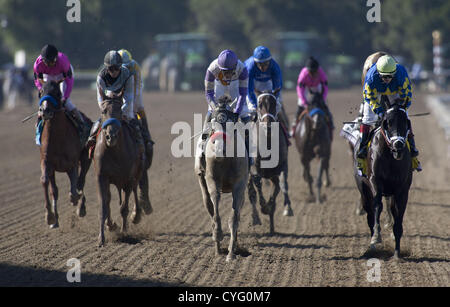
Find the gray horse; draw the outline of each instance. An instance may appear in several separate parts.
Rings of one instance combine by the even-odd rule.
[[[237,235],[241,209],[244,203],[245,191],[248,180],[248,155],[245,149],[241,148],[246,145],[239,133],[226,133],[226,123],[232,123],[237,121],[237,116],[227,109],[227,105],[231,102],[227,96],[222,99],[219,99],[218,106],[212,115],[212,121],[213,127],[210,133],[210,137],[206,145],[205,158],[199,157],[195,159],[201,159],[200,163],[196,163],[195,173],[199,176],[199,181],[203,197],[203,202],[211,217],[213,222],[213,231],[212,236],[215,243],[216,256],[220,254],[220,243],[223,239],[223,235],[219,210],[219,204],[222,193],[232,193],[232,214],[229,220],[229,225],[231,236],[226,261],[228,262],[236,258],[237,242]],[[232,155],[227,154],[227,147],[234,146],[234,151]]]
[[[274,167],[261,167],[261,160],[267,160],[261,156],[259,148],[255,166],[255,170],[249,179],[248,190],[249,198],[252,205],[253,225],[261,224],[256,208],[256,193],[254,185],[257,189],[262,213],[270,216],[270,234],[274,234],[275,230],[274,223],[274,214],[276,206],[276,199],[281,189],[284,195],[284,216],[293,216],[293,211],[291,207],[291,202],[288,193],[288,149],[287,138],[279,125],[278,134],[275,139],[278,139],[278,161]],[[279,124],[276,112],[277,102],[276,95],[278,90],[272,92],[258,93],[258,122],[263,124],[266,129],[261,129],[266,140],[266,144],[270,144],[272,137],[272,124]],[[262,178],[269,179],[272,183],[272,190],[269,202],[267,204],[263,194],[261,180]],[[272,158],[272,154],[269,158]]]
[[[315,93],[312,98],[311,106],[301,115],[295,130],[294,136],[297,149],[300,155],[301,161],[303,165],[303,177],[309,186],[310,198],[307,200],[313,200],[315,197],[316,203],[320,203],[324,200],[321,196],[322,178],[323,171],[326,175],[326,187],[330,186],[331,182],[329,176],[329,162],[331,154],[331,136],[325,115],[321,107],[324,104],[321,93]],[[315,157],[319,157],[320,163],[316,185],[317,193],[314,197],[313,184],[313,179],[310,173],[310,163]]]

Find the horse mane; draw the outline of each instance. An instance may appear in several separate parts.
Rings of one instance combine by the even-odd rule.
[[[104,117],[108,115],[111,117],[120,119],[122,115],[122,111],[121,109],[122,105],[122,101],[119,99],[107,99],[103,101],[102,106],[102,116]]]

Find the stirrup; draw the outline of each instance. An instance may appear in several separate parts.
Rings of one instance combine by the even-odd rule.
[[[421,166],[421,164],[417,157],[413,157],[412,160],[412,166],[413,170],[417,170],[415,171],[420,172],[423,170]]]

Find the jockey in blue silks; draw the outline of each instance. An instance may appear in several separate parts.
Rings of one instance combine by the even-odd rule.
[[[281,91],[283,85],[281,69],[277,62],[273,59],[269,49],[263,46],[259,46],[255,48],[253,55],[245,61],[249,76],[248,85],[247,105],[250,112],[255,114],[257,109],[257,98],[255,94],[255,90],[260,92],[269,91],[280,89],[279,93],[276,93],[277,101],[277,113],[286,129],[289,125],[282,104],[282,98]]]

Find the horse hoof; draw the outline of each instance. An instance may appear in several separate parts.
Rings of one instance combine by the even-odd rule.
[[[377,238],[372,238],[371,243],[370,241],[371,246],[374,245],[382,243],[382,241],[381,237],[375,237]]]
[[[73,206],[77,206],[78,202],[80,199],[82,195],[83,194],[78,194],[74,195],[71,193],[69,194],[70,202]]]
[[[313,195],[308,196],[306,200],[308,204],[309,203],[312,203],[316,201],[316,197],[312,194]]]
[[[46,220],[48,225],[51,226],[55,224],[56,224],[56,218],[54,214],[52,213],[47,213],[46,216]]]
[[[134,223],[135,225],[140,223],[141,221],[141,214],[139,213],[133,212],[131,216],[132,221],[133,225]]]
[[[261,221],[258,215],[253,215],[253,226],[262,225]]]
[[[226,262],[228,263],[236,259],[236,255],[234,254],[228,254],[226,258]]]
[[[59,228],[59,223],[55,223],[55,224],[50,225],[50,229],[55,229]]]
[[[84,206],[77,209],[77,214],[79,218],[82,218],[86,216],[86,209]]]
[[[112,232],[116,231],[118,227],[116,223],[114,222],[110,225],[108,225],[106,226],[108,231],[111,232]]]
[[[140,206],[143,210],[146,215],[150,215],[153,211],[153,209],[149,200],[145,200],[141,199],[139,203]]]
[[[294,216],[293,210],[290,208],[286,208],[283,213],[283,215],[287,217],[291,217]]]

